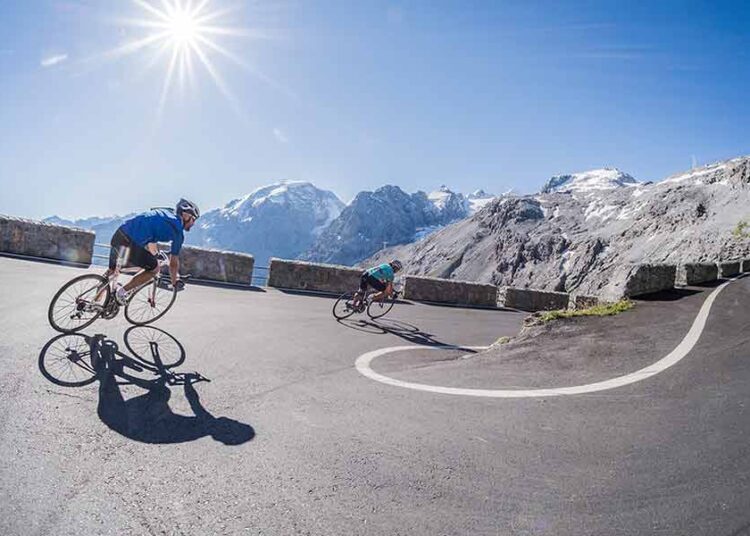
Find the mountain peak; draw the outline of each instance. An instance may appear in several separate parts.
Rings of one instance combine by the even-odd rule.
[[[629,174],[623,172],[616,168],[601,168],[572,174],[559,175],[551,177],[542,189],[540,193],[555,193],[586,192],[615,189],[616,188],[634,186],[640,183]]]

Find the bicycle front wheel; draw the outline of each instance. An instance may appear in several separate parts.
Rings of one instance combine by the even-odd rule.
[[[124,335],[125,344],[134,357],[150,367],[169,369],[178,366],[183,363],[186,357],[185,349],[175,337],[163,330],[150,326],[133,326],[126,331]]]
[[[51,326],[57,331],[64,333],[72,333],[85,328],[95,321],[101,314],[104,306],[110,298],[110,291],[107,279],[102,276],[94,274],[85,274],[71,280],[61,287],[52,299],[48,311],[48,319]]]
[[[333,309],[333,314],[336,319],[341,320],[349,317],[357,311],[353,303],[353,294],[348,291],[339,297],[334,304]]]
[[[378,300],[374,301],[370,301],[367,308],[367,312],[368,316],[372,319],[380,318],[386,315],[394,306],[396,299],[395,295],[390,298],[387,298],[382,301]]]
[[[125,308],[125,317],[131,324],[138,325],[145,325],[154,322],[163,316],[172,306],[176,298],[176,289],[166,289],[157,279],[143,285],[137,289],[129,300]]]

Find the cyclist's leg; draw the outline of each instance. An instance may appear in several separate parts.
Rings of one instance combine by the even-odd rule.
[[[108,279],[117,269],[118,260],[122,258],[123,267],[127,262],[130,240],[124,232],[119,227],[111,238],[108,268],[102,276]],[[97,295],[95,300],[98,302],[105,289],[103,288]]]
[[[158,270],[158,262],[156,257],[149,251],[145,248],[136,244],[131,244],[129,263],[144,269],[136,274],[131,281],[124,286],[125,291],[130,291],[149,281],[154,278]]]
[[[366,294],[368,286],[368,275],[365,271],[361,276],[359,290],[355,294],[353,300],[353,304],[355,307],[358,306]]]
[[[372,301],[381,300],[385,297],[385,292],[387,289],[387,284],[371,276],[368,278],[368,282],[378,293],[372,296]]]

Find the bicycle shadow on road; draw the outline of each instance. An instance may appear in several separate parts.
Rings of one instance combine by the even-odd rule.
[[[121,352],[117,344],[100,334],[90,336],[80,333],[59,335],[47,342],[40,353],[39,366],[41,372],[50,382],[67,387],[80,387],[99,381],[98,415],[102,422],[115,432],[139,442],[158,444],[182,443],[208,436],[226,445],[239,445],[253,439],[255,432],[252,426],[226,417],[215,417],[202,405],[194,383],[208,380],[197,373],[179,373],[168,370],[181,364],[185,358],[184,347],[170,334],[157,328],[140,326],[127,331],[125,335],[126,345],[135,358]],[[172,393],[169,386],[182,386],[193,415],[187,416],[174,413],[169,404]],[[144,389],[146,393],[126,399],[121,389],[121,385],[131,385]]]
[[[391,334],[414,344],[424,346],[453,348],[457,346],[443,342],[435,338],[435,335],[423,331],[419,327],[404,321],[393,319],[363,320],[338,320],[338,323],[348,328],[374,334]],[[475,350],[467,348],[459,348],[469,353],[475,353]]]

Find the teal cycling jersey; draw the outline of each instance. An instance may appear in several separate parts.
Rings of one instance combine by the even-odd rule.
[[[387,262],[378,266],[371,268],[367,270],[367,274],[381,281],[386,283],[395,281],[394,280],[395,275],[392,267]]]

